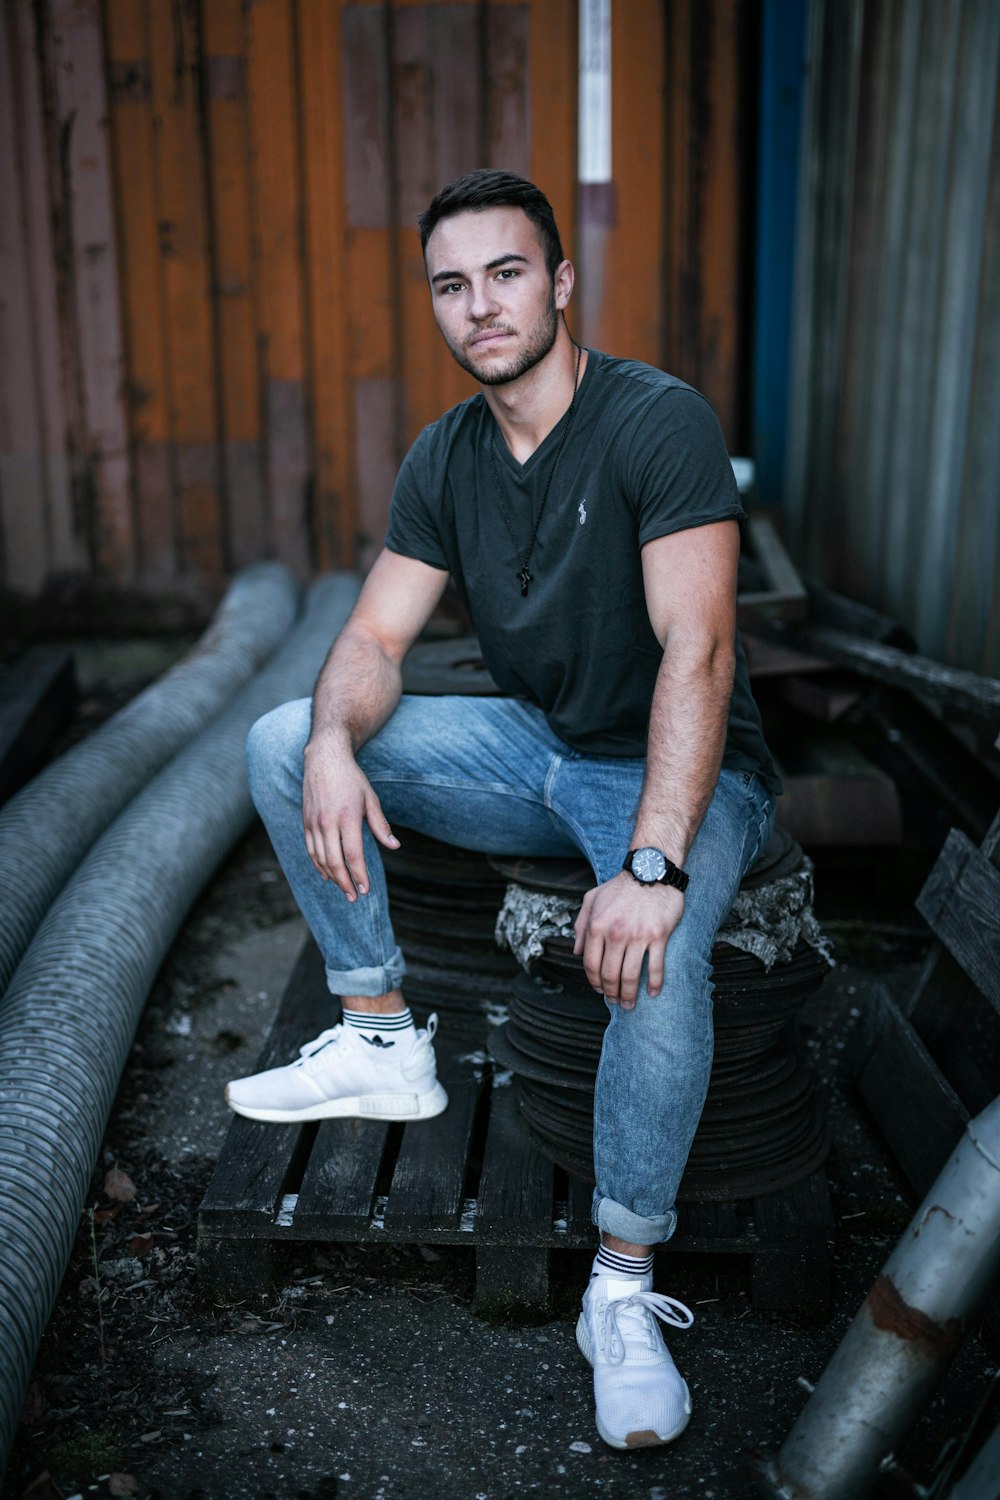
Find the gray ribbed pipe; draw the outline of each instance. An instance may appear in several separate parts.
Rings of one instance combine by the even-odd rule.
[[[115,1093],[150,986],[190,904],[254,816],[244,768],[244,739],[253,721],[281,702],[309,693],[323,659],[359,592],[359,580],[344,574],[323,578],[310,590],[302,618],[278,653],[220,717],[159,774],[104,834],[49,911],[9,986],[0,1021],[0,1473],[6,1464],[35,1353],[64,1274]]]
[[[44,914],[94,841],[137,792],[231,700],[287,634],[299,607],[299,587],[289,569],[272,561],[251,566],[236,576],[206,632],[186,657],[95,732],[47,768],[0,810],[0,888],[4,920],[0,929],[0,997]]]

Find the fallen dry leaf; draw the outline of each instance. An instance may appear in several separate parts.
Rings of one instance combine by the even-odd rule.
[[[160,1209],[160,1205],[159,1201],[146,1205],[138,1209],[139,1217],[149,1217]]]
[[[38,1421],[43,1415],[47,1406],[43,1384],[36,1380],[29,1385],[21,1413],[20,1421],[24,1424],[30,1424]]]
[[[137,1191],[134,1183],[115,1163],[105,1177],[103,1189],[106,1196],[123,1203],[134,1201]]]
[[[140,1258],[147,1256],[155,1246],[152,1231],[132,1236],[128,1244],[128,1254]]]
[[[21,1495],[21,1500],[61,1500],[62,1491],[57,1488],[48,1470],[43,1470]]]
[[[120,1203],[111,1208],[96,1210],[93,1216],[95,1223],[103,1223],[113,1221],[121,1213],[122,1204]]]
[[[136,1494],[138,1487],[135,1477],[126,1473],[114,1473],[108,1476],[108,1488],[111,1496],[122,1497]]]

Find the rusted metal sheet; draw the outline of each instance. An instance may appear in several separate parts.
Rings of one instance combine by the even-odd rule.
[[[42,425],[36,385],[36,354],[30,320],[29,270],[20,212],[13,83],[5,16],[0,12],[0,523],[0,557],[5,577],[14,587],[31,592],[39,587],[45,576],[47,559],[45,479],[42,450]]]
[[[753,175],[752,102],[753,77],[745,59],[753,52],[755,17],[748,0],[680,0],[666,8],[666,241],[664,257],[663,359],[667,367],[705,393],[717,412],[731,452],[742,452],[746,437],[748,337],[747,280],[751,258],[748,192]],[[642,130],[641,115],[649,109],[649,88],[634,98],[634,130]],[[649,282],[648,273],[635,294],[642,296]]]
[[[786,504],[797,555],[811,573],[897,617],[913,632],[925,654],[973,670],[1000,675],[1000,511],[998,409],[1000,402],[1000,273],[996,264],[1000,208],[1000,10],[989,0],[926,5],[812,0],[797,280]]]
[[[254,279],[245,23],[242,0],[216,0],[203,10],[204,85],[209,214],[212,242],[212,288],[218,353],[219,407],[221,427],[224,509],[229,563],[236,569],[260,557],[269,537],[264,456],[261,434],[262,420],[261,384]]]
[[[87,502],[95,565],[125,581],[134,577],[135,539],[130,489],[127,422],[122,395],[125,375],[109,147],[106,128],[108,104],[105,86],[102,20],[98,0],[53,0],[48,10],[56,107],[64,174],[68,182],[73,314],[76,323],[82,402],[82,455],[93,482]]]
[[[170,438],[168,350],[161,268],[155,134],[149,40],[144,8],[133,0],[106,0],[105,29],[109,84],[111,137],[115,178],[120,270],[119,294],[124,318],[127,372],[126,391],[131,442],[139,576],[154,582],[176,576],[178,565],[173,508],[174,484]]]
[[[736,68],[751,0],[713,0],[705,7],[616,0],[611,6],[613,174],[580,196],[589,238],[577,234],[578,0],[178,0],[170,5],[139,0],[7,0],[5,54],[15,79],[19,253],[27,274],[33,318],[12,342],[34,339],[34,415],[38,502],[18,509],[36,524],[28,586],[35,590],[58,569],[166,596],[177,587],[208,598],[230,568],[275,552],[301,571],[371,558],[383,532],[395,469],[420,428],[475,388],[446,351],[431,317],[415,217],[448,177],[485,163],[528,174],[548,192],[580,279],[571,324],[576,334],[618,353],[647,359],[702,383],[732,431],[743,400],[740,336],[724,325],[735,316],[730,271],[743,254],[738,194],[743,149],[733,124],[747,97]],[[668,320],[690,305],[691,267],[707,264],[689,327],[715,360],[715,374],[675,356]],[[686,162],[683,233],[663,229],[667,162]],[[692,127],[708,132],[694,155],[684,156]],[[687,26],[684,56],[666,43]]]

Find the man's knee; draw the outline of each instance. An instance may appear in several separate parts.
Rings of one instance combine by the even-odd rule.
[[[259,718],[250,729],[246,742],[246,754],[249,784],[254,801],[259,805],[260,795],[265,789],[272,788],[289,773],[301,781],[303,754],[310,727],[311,700],[303,699],[284,704]]]

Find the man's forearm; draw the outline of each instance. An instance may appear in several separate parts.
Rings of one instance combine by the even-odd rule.
[[[314,690],[310,744],[339,745],[353,754],[381,728],[398,704],[402,689],[401,668],[368,631],[347,625],[333,646],[321,672]]]
[[[683,865],[714,791],[722,759],[735,662],[732,643],[675,650],[668,644],[660,667],[651,708],[645,779],[632,842],[633,846],[654,845],[677,865]]]

